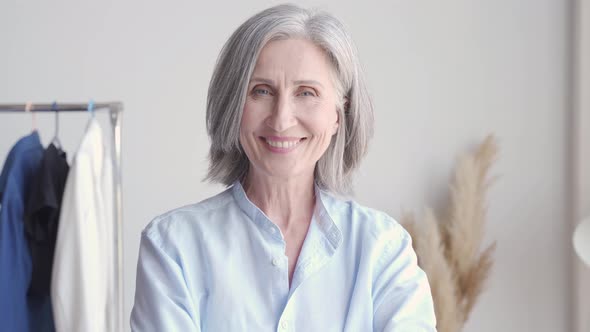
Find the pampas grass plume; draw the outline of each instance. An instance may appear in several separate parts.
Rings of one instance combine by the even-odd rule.
[[[403,213],[401,221],[412,237],[419,265],[427,274],[432,291],[437,319],[437,328],[439,332],[459,332],[469,317],[489,275],[493,264],[494,242],[482,250],[487,210],[486,197],[491,181],[488,174],[497,154],[497,147],[494,137],[489,135],[473,154],[468,154],[459,158],[451,187],[451,199],[446,218],[438,219],[432,210],[426,209],[423,220],[418,223],[413,214]]]

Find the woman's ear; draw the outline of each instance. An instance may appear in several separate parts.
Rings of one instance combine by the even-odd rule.
[[[342,104],[342,109],[341,111],[337,109],[337,120],[333,127],[333,134],[334,136],[337,132],[342,115],[343,117],[348,112],[349,102],[349,101],[348,97],[344,97],[344,101]]]
[[[348,97],[344,97],[343,109],[343,113],[346,114],[348,113],[350,104],[349,102],[349,98]]]

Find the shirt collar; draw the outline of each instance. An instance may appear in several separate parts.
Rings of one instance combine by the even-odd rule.
[[[333,216],[329,211],[325,204],[329,204],[335,199],[329,193],[322,191],[316,183],[314,187],[316,198],[315,214],[318,227],[323,235],[334,251],[342,243],[342,234],[339,228],[335,222]],[[282,239],[277,226],[253,203],[249,199],[244,191],[243,187],[239,181],[235,181],[232,186],[232,194],[241,210],[259,227],[270,234],[273,238]]]
[[[320,189],[316,182],[315,186],[316,198],[316,209],[318,225],[334,249],[338,248],[342,241],[342,233],[336,222],[339,219],[333,214],[332,214],[327,206],[331,205],[335,199],[332,195]]]

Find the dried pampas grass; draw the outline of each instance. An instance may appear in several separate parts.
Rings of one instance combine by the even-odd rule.
[[[474,153],[460,157],[456,168],[451,186],[451,200],[446,216],[438,220],[433,211],[427,208],[422,222],[417,222],[412,214],[406,213],[401,217],[402,224],[411,235],[420,266],[427,274],[432,291],[437,321],[438,332],[456,332],[461,330],[482,291],[493,264],[494,243],[481,251],[484,234],[485,219],[487,211],[486,198],[487,191],[493,181],[487,176],[497,154],[497,147],[494,137],[489,135]]]

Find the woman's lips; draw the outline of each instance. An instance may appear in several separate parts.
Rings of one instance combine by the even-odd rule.
[[[301,142],[306,139],[305,137],[301,138],[295,137],[284,137],[269,136],[265,137],[260,137],[264,142],[266,147],[270,150],[274,152],[282,153],[286,153],[291,151],[298,147]]]

